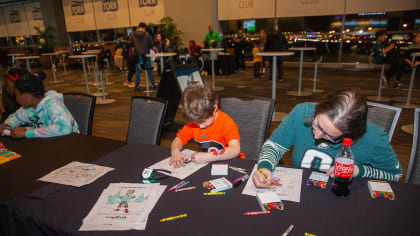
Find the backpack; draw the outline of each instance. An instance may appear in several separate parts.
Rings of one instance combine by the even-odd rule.
[[[136,62],[138,62],[138,56],[137,54],[134,46],[130,46],[132,47],[129,47],[128,52],[128,60]]]

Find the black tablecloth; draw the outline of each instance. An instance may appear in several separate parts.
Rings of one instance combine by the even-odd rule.
[[[72,134],[65,136],[51,138],[21,139],[17,140],[10,137],[0,137],[0,141],[10,150],[22,155],[22,157],[0,165],[0,177],[3,182],[0,186],[0,201],[10,200],[16,197],[40,187],[44,182],[35,181],[53,170],[63,166],[72,161],[90,162],[99,158],[109,152],[123,146],[125,142],[78,134]]]
[[[84,218],[94,205],[103,190],[110,183],[128,182],[139,184],[141,172],[144,168],[169,156],[171,150],[151,145],[129,144],[99,159],[95,163],[116,168],[93,183],[79,188],[53,184],[47,184],[35,191],[1,206],[1,223],[6,226],[3,236],[18,233],[33,235],[55,234],[63,235],[213,235],[281,235],[292,223],[295,227],[289,235],[302,235],[306,232],[321,235],[420,235],[419,219],[420,207],[416,200],[420,198],[420,186],[401,183],[390,183],[397,197],[394,201],[383,199],[372,199],[369,194],[366,179],[354,179],[350,197],[336,197],[331,191],[331,180],[326,189],[302,186],[301,203],[285,201],[285,210],[273,212],[267,215],[243,216],[244,212],[260,210],[256,198],[241,194],[244,185],[227,191],[227,196],[203,196],[201,186],[203,181],[216,178],[210,175],[211,164],[206,166],[187,178],[191,183],[187,186],[198,186],[200,189],[178,192],[167,192],[166,190],[149,216],[146,231],[78,231]],[[242,167],[250,171],[254,165],[254,161],[235,159],[227,162],[233,166]],[[188,213],[188,218],[161,223],[158,219]],[[170,186],[179,182],[178,178],[169,178],[160,183]],[[228,180],[233,180],[242,174],[229,170]],[[303,169],[303,184],[309,176],[310,170]]]

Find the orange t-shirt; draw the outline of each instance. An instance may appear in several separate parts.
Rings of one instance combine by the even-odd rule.
[[[225,113],[217,109],[217,116],[214,122],[209,126],[203,129],[199,128],[196,124],[192,123],[187,123],[182,129],[178,131],[177,136],[181,141],[184,146],[189,140],[193,139],[198,144],[199,148],[202,152],[212,152],[222,150],[226,148],[231,140],[236,140],[240,141],[240,135],[239,137],[238,127],[230,117]],[[245,155],[241,152],[238,157],[244,159],[245,159]]]

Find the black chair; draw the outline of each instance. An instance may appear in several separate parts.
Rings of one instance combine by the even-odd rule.
[[[94,96],[82,93],[72,92],[74,93],[64,93],[63,95],[64,99],[64,103],[71,113],[78,124],[80,133],[87,135],[91,135],[93,118],[95,107],[96,101],[96,97]]]
[[[243,97],[239,98],[235,97],[220,97],[220,109],[229,115],[238,126],[240,138],[241,150],[245,155],[247,159],[257,160],[263,144],[268,137],[272,115],[273,115],[274,105],[273,99],[257,97]]]
[[[136,96],[132,97],[131,110],[128,130],[126,142],[128,143],[132,143],[136,142],[146,144],[160,145],[161,132],[162,128],[167,107],[167,101],[161,99],[144,96]]]
[[[407,169],[407,173],[405,178],[405,182],[407,183],[420,184],[420,141],[419,137],[420,131],[420,108],[416,108],[415,111],[413,134],[413,140],[412,147],[409,164]]]
[[[388,131],[389,137],[389,141],[391,142],[393,134],[397,124],[402,108],[387,105],[376,103],[371,102],[367,102],[368,106],[368,115],[367,120],[379,126],[384,128],[387,133]]]

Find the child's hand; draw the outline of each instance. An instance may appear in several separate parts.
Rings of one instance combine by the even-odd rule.
[[[186,159],[185,155],[181,152],[176,153],[178,154],[172,154],[171,158],[170,159],[169,165],[174,167],[176,168],[182,166],[183,166],[184,162]]]
[[[11,128],[10,126],[4,123],[2,123],[1,125],[0,123],[1,128],[0,126],[0,135],[3,136],[3,133],[6,128],[6,127]]]
[[[18,127],[14,128],[11,132],[11,136],[14,138],[19,138],[26,137],[26,128],[24,127]]]
[[[213,155],[211,152],[197,152],[191,156],[191,160],[196,163],[199,164],[207,163],[210,162]]]

